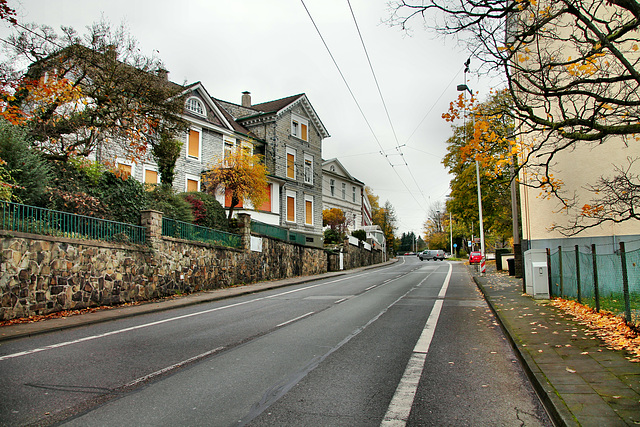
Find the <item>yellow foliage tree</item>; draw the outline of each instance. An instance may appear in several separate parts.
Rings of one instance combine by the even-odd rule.
[[[232,219],[233,209],[243,201],[248,200],[257,208],[268,199],[267,186],[267,171],[260,156],[254,155],[243,149],[239,149],[232,152],[225,157],[219,159],[204,173],[202,182],[206,192],[215,196],[219,191],[223,190],[231,194],[231,202],[229,209],[228,218]]]

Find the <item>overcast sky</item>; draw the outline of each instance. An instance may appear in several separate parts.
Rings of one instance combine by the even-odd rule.
[[[323,142],[323,159],[338,158],[352,175],[372,188],[382,205],[388,200],[395,208],[398,221],[398,236],[411,231],[421,235],[430,205],[446,201],[451,177],[441,163],[451,128],[440,116],[457,95],[456,85],[464,82],[463,64],[469,55],[452,40],[444,40],[425,30],[417,20],[411,37],[381,22],[389,16],[385,0],[349,0],[391,119],[390,125],[347,0],[263,0],[185,0],[181,1],[113,0],[9,0],[9,5],[17,10],[19,21],[46,24],[56,29],[69,25],[84,34],[86,26],[103,17],[115,26],[125,23],[145,54],[150,55],[156,50],[169,71],[171,80],[179,84],[200,81],[213,97],[240,104],[241,92],[250,90],[254,104],[305,92],[331,136]],[[467,84],[474,90],[487,91],[491,83],[475,76],[473,62]],[[305,9],[305,4],[339,68],[339,72]],[[11,29],[3,23],[0,35],[3,39]]]

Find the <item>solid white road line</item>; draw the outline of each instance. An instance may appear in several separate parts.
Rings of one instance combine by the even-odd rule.
[[[427,353],[429,349],[437,324],[443,304],[443,298],[445,297],[452,273],[452,264],[449,263],[449,271],[441,288],[439,293],[438,298],[435,302],[424,329],[414,349],[403,376],[398,386],[382,422],[380,426],[405,426],[409,417],[419,382],[423,371]]]

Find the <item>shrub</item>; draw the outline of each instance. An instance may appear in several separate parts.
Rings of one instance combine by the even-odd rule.
[[[0,119],[0,159],[7,163],[3,166],[10,176],[9,182],[18,186],[11,189],[14,199],[25,204],[37,206],[45,206],[47,199],[47,187],[53,179],[50,166],[38,151],[33,149],[24,130],[5,121]]]
[[[194,218],[191,209],[191,204],[175,193],[172,187],[165,185],[154,185],[148,187],[146,208],[161,211],[164,217],[186,222],[193,222]]]
[[[146,207],[147,203],[147,195],[144,190],[144,186],[140,182],[129,176],[126,180],[109,171],[105,171],[100,175],[96,186],[91,193],[100,199],[108,208],[108,218],[114,221],[138,224],[140,219],[140,211]]]
[[[357,238],[362,241],[366,241],[366,231],[362,230],[356,230],[352,232],[352,236],[356,237]]]
[[[343,234],[336,230],[330,228],[324,231],[324,243],[327,244],[338,244],[343,242],[344,236]]]
[[[221,204],[210,194],[199,192],[189,192],[178,194],[183,198],[190,203],[192,212],[194,217],[194,223],[201,226],[225,231],[229,231],[229,224],[225,214],[225,211]]]

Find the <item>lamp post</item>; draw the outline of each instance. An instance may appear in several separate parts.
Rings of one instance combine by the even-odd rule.
[[[484,239],[483,216],[482,210],[481,189],[480,184],[479,163],[477,159],[475,162],[476,169],[477,189],[479,212],[480,235],[481,243],[481,252],[483,257],[485,257],[485,243]],[[468,69],[468,63],[466,63],[467,68],[465,70],[465,84],[457,85],[457,90],[465,92],[465,100],[466,98],[466,90],[472,95],[474,94],[472,92],[466,84],[466,73]],[[475,132],[475,114],[472,115],[473,123],[473,128]],[[466,114],[466,105],[465,107],[465,116]]]
[[[452,215],[450,211],[449,213],[450,221],[449,225],[450,229],[450,252],[452,257],[454,256],[453,251],[453,243],[452,232],[452,228],[453,224],[452,223]]]

